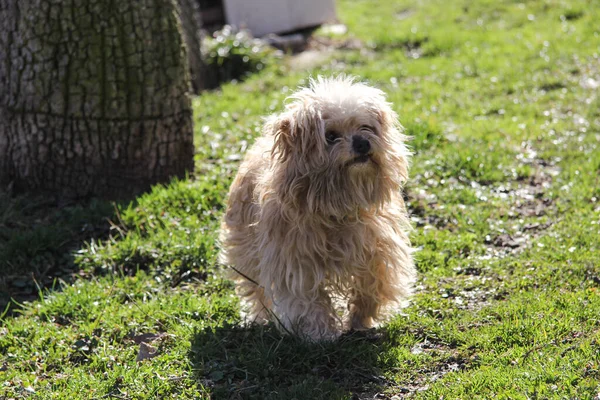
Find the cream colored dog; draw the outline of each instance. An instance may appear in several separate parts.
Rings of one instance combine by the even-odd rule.
[[[381,91],[345,77],[319,78],[293,95],[284,112],[269,118],[264,125],[264,134],[249,151],[231,187],[221,234],[222,262],[231,266],[238,293],[251,307],[251,316],[256,320],[273,320],[286,329],[313,340],[332,339],[345,327],[355,329],[369,328],[386,317],[394,307],[410,294],[415,275],[407,232],[410,228],[400,188],[407,179],[408,155],[401,126]],[[334,307],[342,300],[348,303],[348,313],[342,313]]]

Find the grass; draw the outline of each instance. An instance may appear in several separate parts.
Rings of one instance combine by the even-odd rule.
[[[600,100],[597,86],[600,81],[600,10],[596,1],[536,0],[524,3],[508,1],[405,1],[343,0],[338,3],[339,17],[349,28],[342,37],[316,33],[335,49],[327,60],[306,70],[295,70],[289,56],[242,83],[230,84],[194,99],[197,177],[157,187],[129,204],[92,204],[50,208],[42,199],[0,197],[0,285],[18,302],[0,321],[0,398],[179,398],[308,399],[404,398],[431,399],[593,399],[600,393],[600,149]],[[388,324],[372,332],[346,335],[333,344],[309,344],[281,335],[271,327],[241,327],[238,301],[216,262],[218,225],[227,189],[243,154],[260,130],[261,116],[281,109],[284,98],[310,75],[342,73],[357,75],[386,91],[410,134],[415,155],[406,194],[415,230],[412,236],[420,277],[413,303]],[[152,358],[136,362],[143,339],[157,351]]]

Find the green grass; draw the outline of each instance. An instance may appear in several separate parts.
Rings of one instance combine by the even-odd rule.
[[[289,56],[242,83],[228,85],[194,99],[197,177],[157,187],[130,204],[92,204],[51,208],[41,199],[0,197],[0,288],[18,301],[0,321],[0,398],[155,398],[330,399],[410,397],[428,399],[593,399],[600,393],[600,99],[597,85],[600,79],[600,4],[596,1],[405,1],[343,0],[338,3],[339,19],[349,26],[346,36],[321,38],[337,47],[329,59],[307,71],[290,68]],[[412,236],[420,277],[412,304],[388,324],[372,332],[345,335],[336,343],[310,344],[282,335],[271,327],[243,327],[231,283],[222,279],[222,268],[216,264],[217,231],[227,189],[243,154],[260,130],[262,116],[281,109],[284,98],[311,75],[340,73],[354,74],[387,92],[411,137],[415,155],[406,194],[415,230]],[[140,340],[150,333],[157,357],[136,362]]]

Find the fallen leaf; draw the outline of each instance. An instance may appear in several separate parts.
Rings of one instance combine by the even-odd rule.
[[[146,343],[150,343],[159,339],[166,335],[162,332],[160,333],[146,333],[138,335],[131,335],[130,334],[129,339],[133,340],[136,344],[140,344],[144,342]]]
[[[155,347],[148,344],[144,342],[141,342],[139,347],[139,351],[136,360],[138,362],[156,357],[158,354],[158,349]]]

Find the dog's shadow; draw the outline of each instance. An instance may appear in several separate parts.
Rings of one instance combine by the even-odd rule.
[[[283,335],[272,326],[253,326],[248,327],[232,326],[198,331],[194,334],[189,355],[199,385],[211,393],[211,399],[301,399],[372,398],[387,383],[377,367],[378,357],[386,343],[385,334],[375,330],[346,333],[335,341],[323,343],[309,343],[288,335]]]

